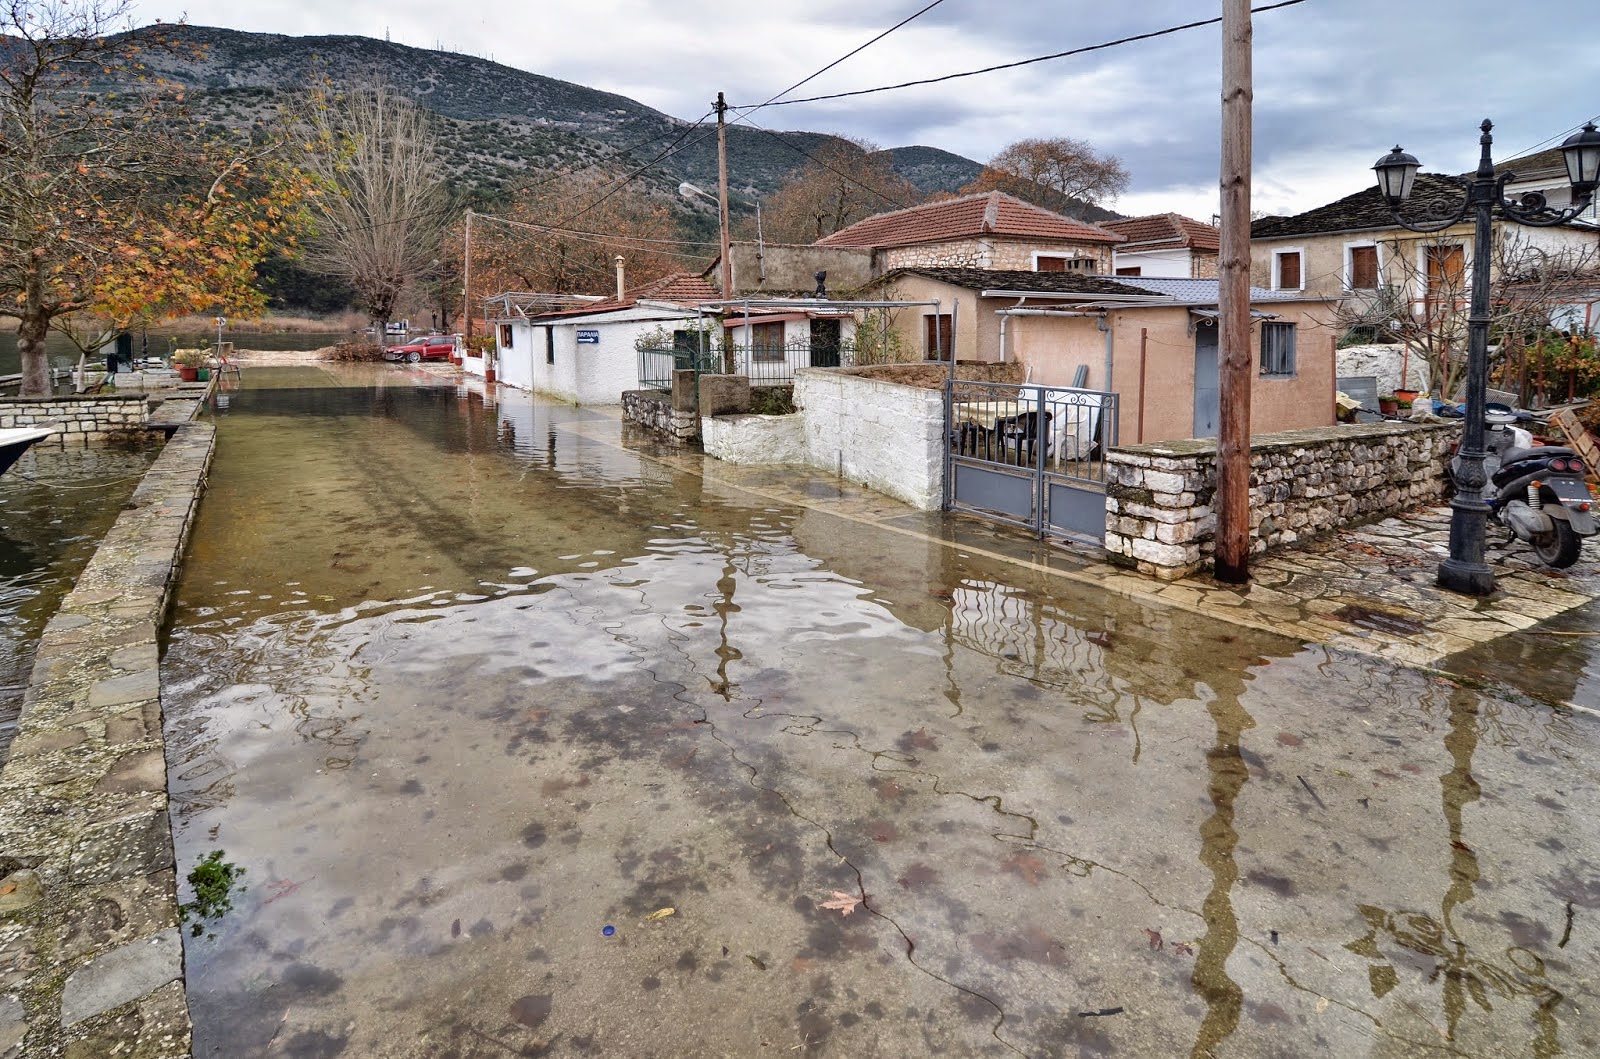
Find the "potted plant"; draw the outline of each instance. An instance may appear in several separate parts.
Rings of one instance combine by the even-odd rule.
[[[1379,396],[1378,400],[1380,413],[1384,415],[1392,415],[1397,413],[1399,407],[1397,398],[1395,394],[1385,394]]]
[[[177,350],[172,355],[172,363],[181,380],[188,382],[197,381],[199,369],[205,363],[206,355],[203,349],[186,348]]]
[[[1395,396],[1401,408],[1408,407],[1418,395],[1419,391],[1407,388],[1398,388],[1395,392]]]

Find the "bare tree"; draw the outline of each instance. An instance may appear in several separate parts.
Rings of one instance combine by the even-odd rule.
[[[765,237],[772,242],[810,243],[874,214],[918,204],[923,198],[914,186],[894,170],[891,157],[869,141],[841,139],[822,148],[790,178],[783,188],[763,203]]]
[[[1081,213],[1086,206],[1097,206],[1114,201],[1129,185],[1131,177],[1123,162],[1112,154],[1101,154],[1087,141],[1066,137],[1022,139],[1007,146],[991,159],[974,183],[963,190],[967,192],[1002,191],[1037,205],[1060,212]]]
[[[1394,238],[1383,241],[1385,284],[1374,291],[1349,295],[1337,312],[1338,322],[1346,328],[1358,328],[1399,340],[1424,357],[1434,389],[1442,398],[1457,393],[1465,374],[1470,282],[1463,245],[1459,238]],[[1490,313],[1491,371],[1498,372],[1501,383],[1518,389],[1526,399],[1530,375],[1529,352],[1542,350],[1557,328],[1562,307],[1594,300],[1600,287],[1600,242],[1574,242],[1553,249],[1515,229],[1497,229],[1492,250]]]
[[[380,77],[335,92],[325,83],[314,87],[299,117],[309,130],[313,147],[304,163],[323,188],[313,201],[314,231],[307,241],[307,266],[348,283],[382,336],[402,294],[436,263],[451,210],[439,172],[440,161],[434,127],[422,109]]]

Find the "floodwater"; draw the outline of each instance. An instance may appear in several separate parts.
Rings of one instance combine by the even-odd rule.
[[[129,497],[158,450],[157,446],[56,448],[35,445],[0,478],[0,762],[5,759],[32,667],[35,645],[44,628]]]
[[[350,339],[349,332],[284,332],[256,333],[227,331],[224,337],[238,348],[260,350],[296,350],[313,349]],[[212,332],[174,334],[167,332],[135,338],[135,353],[141,356],[140,350],[145,348],[150,356],[164,356],[176,348],[212,345],[217,333]],[[15,331],[0,331],[0,376],[11,375],[21,372]],[[63,358],[75,367],[80,352],[67,336],[52,332],[46,338],[46,352],[52,359]]]
[[[180,870],[215,849],[248,872],[232,910],[185,944],[197,1057],[785,1056],[1588,1056],[1600,1051],[1600,820],[1595,727],[1584,718],[1510,704],[1434,678],[1115,598],[918,535],[774,502],[656,458],[608,416],[500,391],[492,398],[415,372],[354,367],[251,370],[218,419],[219,448],[180,590],[163,675]]]

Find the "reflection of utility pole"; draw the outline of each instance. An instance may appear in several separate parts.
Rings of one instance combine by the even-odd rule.
[[[1219,580],[1234,583],[1248,582],[1251,385],[1253,381],[1249,282],[1252,100],[1252,36],[1250,0],[1224,0],[1222,7],[1223,64],[1221,150],[1221,222],[1219,268],[1218,341],[1220,415],[1217,466],[1215,575]]]
[[[463,268],[464,338],[470,340],[472,336],[472,323],[470,285],[471,237],[473,211],[469,208],[466,212],[465,225]]]
[[[719,92],[714,106],[717,114],[719,177],[719,210],[722,298],[727,299],[734,297],[732,264],[730,253],[730,232],[725,114],[728,108],[723,92]]]

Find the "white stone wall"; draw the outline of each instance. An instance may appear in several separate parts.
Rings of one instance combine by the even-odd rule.
[[[1376,377],[1379,395],[1391,394],[1401,388],[1402,365],[1409,389],[1431,393],[1429,370],[1424,352],[1413,349],[1407,359],[1400,344],[1377,344],[1337,349],[1337,373],[1338,377],[1365,376]]]
[[[1379,518],[1437,500],[1444,492],[1446,455],[1460,434],[1460,424],[1418,426],[1386,423],[1280,432],[1257,436],[1252,443],[1250,492],[1251,550],[1258,553],[1348,524]],[[1161,578],[1179,578],[1202,568],[1214,552],[1215,518],[1212,506],[1216,483],[1216,443],[1195,441],[1112,449],[1106,460],[1107,505],[1105,546],[1109,557]]]
[[[701,439],[706,454],[734,464],[803,464],[807,462],[807,449],[803,414],[792,414],[780,416],[750,415],[706,416],[701,419]]]
[[[802,413],[807,464],[835,473],[924,510],[937,510],[943,502],[943,396],[940,391],[908,386],[822,369],[803,369],[795,374],[794,402]]]
[[[38,399],[9,398],[0,400],[0,428],[51,427],[54,433],[37,444],[59,446],[89,443],[146,429],[149,407],[146,397],[120,394]]]

